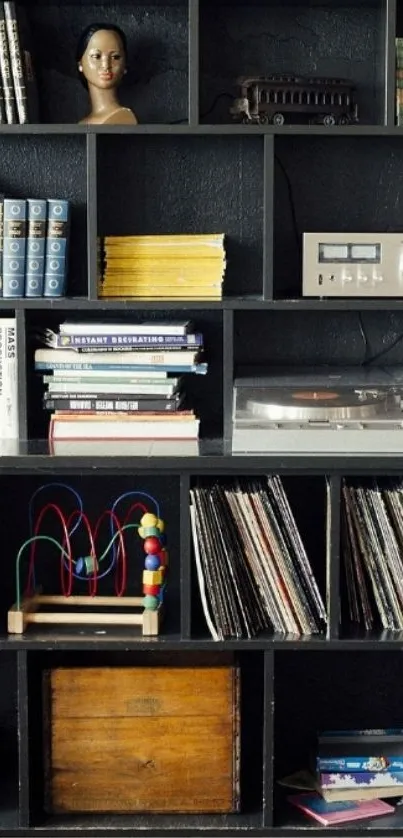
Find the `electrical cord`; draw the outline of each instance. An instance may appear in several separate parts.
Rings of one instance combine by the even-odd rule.
[[[301,257],[301,244],[297,219],[292,185],[288,174],[284,165],[276,153],[273,157],[281,170],[286,181],[290,205],[293,228],[296,240],[298,251]]]

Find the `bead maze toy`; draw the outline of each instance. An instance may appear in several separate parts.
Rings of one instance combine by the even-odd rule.
[[[30,536],[22,545],[16,557],[16,602],[8,612],[8,632],[21,635],[30,624],[51,624],[119,626],[141,626],[143,635],[159,635],[168,564],[164,521],[160,517],[159,505],[151,495],[141,491],[132,491],[122,494],[100,516],[93,527],[85,513],[81,496],[72,487],[62,483],[51,483],[40,487],[33,493],[29,504]],[[59,557],[61,594],[42,594],[36,583],[37,547],[44,544],[56,547]],[[143,596],[127,596],[129,553],[133,545],[132,535],[136,531],[142,540],[145,554],[143,577]],[[45,489],[66,490],[74,496],[77,506],[66,517],[61,506],[53,502],[45,504],[34,519],[33,508],[38,495]],[[62,542],[41,532],[44,517],[53,514],[62,530]],[[89,547],[87,554],[74,559],[72,537],[78,533],[82,527]],[[115,595],[98,595],[99,581],[114,573]],[[22,557],[30,546],[26,592],[21,596],[21,571]],[[98,549],[101,526],[109,521],[110,539],[102,551]],[[129,498],[136,498],[121,521],[118,515],[118,507]],[[88,595],[76,594],[72,589],[87,581]],[[56,606],[61,610],[41,611],[42,606]],[[140,522],[133,521],[133,515],[140,510],[142,514]],[[152,501],[155,511],[151,511],[144,501]],[[112,610],[96,613],[97,608]],[[123,606],[126,612],[118,612]],[[72,609],[80,606],[79,612]]]

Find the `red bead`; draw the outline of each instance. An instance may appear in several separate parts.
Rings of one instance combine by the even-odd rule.
[[[161,546],[160,542],[158,538],[154,536],[149,536],[144,541],[144,551],[148,554],[157,554],[161,551]]]
[[[146,595],[152,595],[157,596],[160,592],[160,585],[143,585],[143,593]]]

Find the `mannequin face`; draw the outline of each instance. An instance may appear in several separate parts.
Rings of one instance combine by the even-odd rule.
[[[125,71],[125,66],[126,62],[122,42],[117,32],[99,29],[91,38],[79,64],[79,68],[87,80],[88,84],[92,85],[101,89],[110,89],[116,87],[121,80]]]

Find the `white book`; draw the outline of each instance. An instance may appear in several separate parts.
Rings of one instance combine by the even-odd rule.
[[[147,385],[139,384],[131,384],[111,383],[105,384],[101,382],[87,383],[67,383],[55,381],[48,384],[48,393],[67,393],[94,394],[98,395],[105,394],[113,394],[117,393],[121,394],[146,395],[151,396],[155,395],[168,396],[173,395],[177,389],[177,385],[168,383],[166,384],[151,384]]]
[[[172,351],[166,352],[162,351],[138,352],[117,352],[112,354],[101,352],[94,353],[90,352],[77,356],[76,350],[64,349],[50,349],[44,348],[35,350],[35,362],[51,364],[69,363],[77,365],[77,363],[99,365],[110,365],[116,368],[117,365],[155,365],[159,364],[174,367],[182,367],[195,364],[200,351]]]
[[[10,439],[18,438],[19,434],[18,404],[17,346],[16,333],[16,322],[15,318],[0,318],[0,437]]]
[[[60,334],[71,335],[122,335],[126,334],[153,335],[157,334],[162,335],[182,336],[187,334],[191,326],[191,321],[167,322],[150,321],[141,324],[125,323],[96,323],[92,322],[88,323],[67,322],[60,324],[59,330]]]
[[[128,439],[147,440],[198,439],[199,419],[191,419],[187,421],[160,421],[156,422],[152,420],[138,421],[131,421],[112,418],[99,419],[92,421],[89,417],[84,421],[77,417],[65,417],[61,415],[51,416],[49,435],[50,440],[65,439],[63,440],[104,439],[121,440]]]
[[[74,457],[75,456],[93,456],[109,457],[113,456],[132,457],[136,456],[149,458],[158,456],[175,457],[199,456],[199,443],[197,439],[182,440],[116,440],[109,439],[107,446],[104,439],[93,439],[75,440],[55,439],[50,441],[50,453],[54,455]]]
[[[152,370],[136,371],[120,369],[119,371],[114,373],[106,369],[86,369],[81,372],[76,369],[64,369],[57,374],[51,376],[55,381],[57,378],[65,380],[66,378],[79,379],[83,377],[92,379],[95,381],[113,377],[121,379],[124,378],[129,382],[137,382],[138,379],[151,379],[159,381],[162,379],[168,379],[168,373],[165,371],[154,371]],[[172,378],[168,380],[172,383]]]

